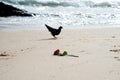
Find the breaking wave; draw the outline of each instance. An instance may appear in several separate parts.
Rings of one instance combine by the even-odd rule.
[[[33,6],[41,6],[56,7],[60,7],[58,6],[67,7],[89,7],[94,8],[99,7],[103,8],[106,7],[104,8],[109,7],[115,7],[119,8],[120,6],[120,2],[118,1],[104,2],[97,3],[92,1],[86,1],[72,0],[73,1],[69,0],[64,1],[60,0],[51,0],[53,1],[49,0],[46,1],[42,0],[3,0],[1,1],[5,2],[18,5]]]
[[[13,24],[12,25],[13,27],[14,23],[16,28],[16,24],[19,26],[18,24],[27,24],[26,26],[30,25],[33,29],[35,26],[40,28],[41,24],[45,24],[45,23],[53,25],[56,24],[56,25],[58,24],[62,25],[61,24],[67,27],[82,26],[90,25],[92,26],[96,25],[105,26],[109,25],[111,26],[115,25],[116,26],[120,26],[120,1],[110,0],[111,1],[106,0],[106,2],[104,1],[99,1],[99,2],[96,0],[96,3],[95,0],[60,0],[0,0],[2,2],[6,4],[10,4],[10,5],[20,9],[25,10],[31,13],[35,13],[36,15],[32,17],[24,17],[26,18],[20,17],[14,17],[4,18],[0,18],[0,25],[6,26],[6,24]],[[11,25],[7,25],[9,26]],[[43,25],[42,27],[44,27]],[[20,26],[21,28],[21,25]]]

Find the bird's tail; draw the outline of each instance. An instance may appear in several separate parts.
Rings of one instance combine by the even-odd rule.
[[[48,28],[50,27],[46,24],[44,25]]]
[[[49,27],[46,23],[45,25],[50,32],[51,30],[50,25]]]
[[[47,24],[44,25],[47,26]]]
[[[45,25],[46,27],[50,27],[46,24]]]

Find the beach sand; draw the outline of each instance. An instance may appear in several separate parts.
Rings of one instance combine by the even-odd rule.
[[[59,35],[57,39],[53,39],[53,38],[50,33],[46,30],[0,30],[0,80],[120,80],[120,28],[82,28],[80,29],[63,29],[61,34]],[[56,49],[60,49],[61,53],[66,50],[70,55],[75,55],[80,57],[62,56],[54,56],[53,53]]]

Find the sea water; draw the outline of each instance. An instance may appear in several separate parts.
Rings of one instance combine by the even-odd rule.
[[[0,29],[45,29],[45,25],[43,24],[47,24],[56,28],[59,26],[62,26],[67,29],[71,28],[75,29],[83,27],[120,27],[120,0],[0,0],[0,1],[8,4],[21,9],[28,11],[28,12],[37,14],[37,15],[30,17],[20,17],[16,16],[6,17],[0,17]]]

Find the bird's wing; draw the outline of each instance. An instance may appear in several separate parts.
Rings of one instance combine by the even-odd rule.
[[[45,25],[50,32],[53,32],[55,29],[51,27],[46,24]]]

